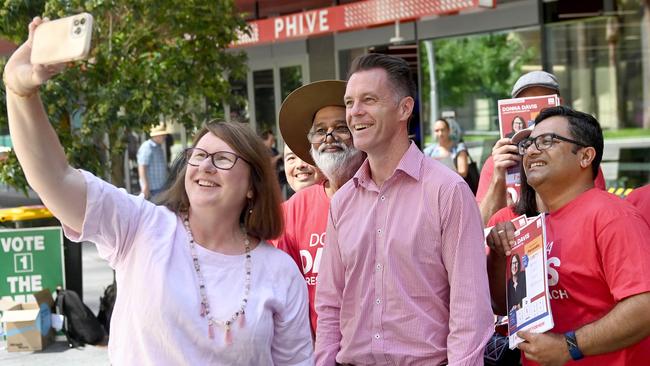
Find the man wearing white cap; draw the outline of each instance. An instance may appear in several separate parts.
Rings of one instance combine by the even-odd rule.
[[[315,334],[317,317],[314,305],[317,279],[326,231],[330,201],[335,192],[354,175],[365,158],[365,154],[355,148],[352,142],[352,135],[346,124],[346,112],[343,99],[345,92],[346,82],[338,80],[325,80],[311,83],[294,90],[283,102],[279,115],[280,131],[285,142],[293,154],[308,164],[317,166],[325,176],[325,180],[300,190],[283,204],[285,230],[281,237],[275,242],[276,246],[289,254],[300,268],[308,285],[310,318],[313,334]]]
[[[150,138],[141,144],[137,154],[139,180],[141,191],[147,199],[151,199],[161,192],[167,179],[168,173],[167,161],[162,147],[166,137],[169,133],[163,123],[150,129]]]
[[[482,168],[476,198],[479,205],[484,224],[498,211],[508,205],[508,198],[506,188],[506,170],[520,163],[521,158],[518,154],[516,145],[509,138],[505,137],[497,141],[492,150],[492,154],[485,162]],[[511,92],[512,98],[522,98],[556,94],[560,95],[560,87],[556,78],[553,74],[543,71],[532,71],[521,76],[515,83]],[[597,188],[605,189],[604,178],[600,170],[595,183]]]

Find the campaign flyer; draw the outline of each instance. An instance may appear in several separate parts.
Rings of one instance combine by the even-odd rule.
[[[509,99],[503,99],[498,101],[498,114],[501,138],[506,137],[511,137],[517,132],[531,126],[537,116],[544,108],[557,106],[561,104],[558,95],[541,96]],[[517,201],[519,193],[519,189],[521,178],[519,165],[508,169],[506,175],[506,183],[508,187],[508,192],[511,194],[513,202]]]
[[[515,244],[512,248],[511,255],[507,257],[506,284],[506,290],[508,317],[509,348],[513,349],[523,340],[515,334],[523,330],[542,333],[553,328],[553,320],[550,305],[550,297],[548,291],[546,240],[544,214],[541,214],[515,232]]]

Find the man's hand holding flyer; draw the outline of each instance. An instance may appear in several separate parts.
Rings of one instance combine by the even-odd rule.
[[[513,349],[524,340],[515,335],[519,331],[526,330],[540,333],[552,329],[554,325],[550,305],[550,299],[548,291],[546,240],[544,213],[534,218],[530,219],[528,223],[519,228],[521,217],[516,219],[515,244],[512,248],[511,255],[507,258],[506,287],[508,318],[509,348]]]
[[[511,138],[518,132],[531,126],[535,119],[542,109],[560,105],[560,100],[558,95],[541,96],[509,99],[503,99],[498,101],[498,112],[501,138],[507,137]],[[507,190],[511,196],[513,203],[517,201],[520,190],[520,169],[518,165],[507,169],[506,180]]]

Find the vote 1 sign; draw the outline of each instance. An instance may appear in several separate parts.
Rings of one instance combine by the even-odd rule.
[[[59,286],[65,287],[64,278],[63,243],[63,236],[61,227],[44,227],[39,228],[0,230],[0,297],[10,296],[16,301],[25,301],[27,296],[46,288],[54,291]]]

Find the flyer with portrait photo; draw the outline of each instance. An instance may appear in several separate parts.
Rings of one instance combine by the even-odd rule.
[[[547,95],[541,96],[498,100],[498,113],[500,133],[501,138],[507,137],[511,138],[515,133],[532,125],[535,119],[542,109],[560,105],[560,100],[558,95]],[[521,177],[519,166],[508,168],[506,175],[506,182],[507,186],[512,198],[515,203],[518,198]]]
[[[512,248],[511,255],[507,257],[506,284],[506,293],[508,317],[509,348],[513,349],[523,340],[515,334],[523,330],[539,333],[552,329],[554,325],[550,305],[550,297],[548,291],[546,240],[544,214],[541,214],[522,227],[515,231],[515,244]]]

